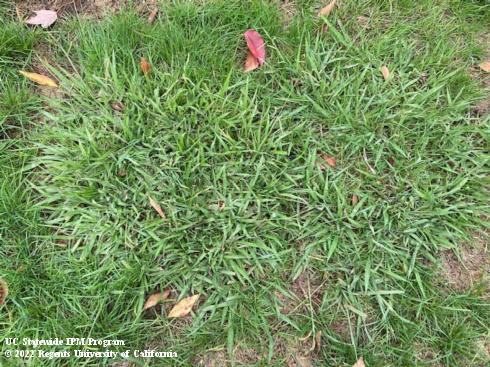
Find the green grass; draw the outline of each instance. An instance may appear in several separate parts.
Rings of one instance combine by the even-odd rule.
[[[2,336],[23,338],[86,337],[127,340],[125,349],[153,348],[178,351],[179,358],[169,361],[134,360],[135,365],[193,365],[198,357],[221,351],[238,365],[283,366],[294,351],[302,352],[312,344],[299,340],[309,333],[322,332],[322,347],[312,358],[317,365],[351,366],[362,354],[368,366],[485,366],[489,361],[477,343],[489,338],[490,310],[484,285],[459,293],[444,284],[439,272],[439,252],[449,248],[457,252],[473,233],[488,229],[488,117],[474,117],[472,107],[485,94],[467,72],[483,56],[475,37],[488,29],[489,7],[480,1],[344,1],[327,20],[315,19],[315,1],[296,1],[296,15],[286,28],[274,1],[227,1],[206,2],[162,2],[160,16],[152,26],[130,9],[102,20],[63,18],[49,31],[32,31],[5,19],[5,32],[0,37],[1,90],[0,95],[0,275],[9,283],[9,302],[0,309]],[[63,92],[59,97],[41,97],[15,71],[31,63],[36,43],[53,50],[50,70],[60,79]],[[174,289],[173,297],[202,294],[193,319],[168,321],[165,308],[141,312],[147,294],[168,287]],[[242,32],[255,27],[266,39],[268,58],[264,67],[247,75],[241,69],[246,53]],[[80,360],[25,361],[25,366],[79,366]],[[322,171],[318,166],[318,151],[337,157],[337,168]],[[152,73],[145,77],[138,68],[141,55],[152,63]],[[149,204],[149,196],[160,202],[167,218],[163,221]],[[392,72],[392,79],[384,82],[379,69],[385,63]],[[86,360],[86,366],[111,365],[112,361]],[[369,16],[368,28],[357,25],[358,15]],[[111,102],[122,101],[124,112],[112,111]],[[283,303],[294,304],[293,312],[282,312]],[[21,365],[19,361],[1,360],[0,364]],[[320,32],[324,21],[329,23],[329,33]],[[360,198],[354,207],[350,201],[353,194]]]

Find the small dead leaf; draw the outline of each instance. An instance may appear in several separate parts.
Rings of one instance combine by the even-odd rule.
[[[23,19],[21,12],[20,7],[19,9],[19,5],[15,5],[15,9],[17,17],[18,20],[21,21],[22,21],[22,17]]]
[[[149,200],[150,204],[160,216],[161,218],[166,219],[165,213],[163,211],[161,207],[158,202],[157,202],[152,198],[150,196]]]
[[[2,279],[0,279],[0,305],[4,304],[6,297],[7,299],[8,293],[8,286],[6,282]]]
[[[352,367],[365,367],[365,365],[362,355],[358,360]]]
[[[19,71],[20,75],[21,74],[32,81],[40,85],[56,88],[58,87],[58,84],[52,79],[44,75],[43,75],[36,73],[29,72],[23,71]]]
[[[327,33],[329,29],[329,28],[328,24],[324,24],[322,28],[322,33]]]
[[[178,318],[183,317],[189,314],[192,309],[193,305],[196,303],[200,296],[201,295],[197,294],[183,299],[174,306],[171,310],[168,315],[168,318]]]
[[[149,296],[147,300],[144,305],[143,310],[146,310],[155,306],[159,303],[167,299],[170,293],[170,290],[166,289],[168,290],[162,291],[164,292],[155,293]]]
[[[143,73],[143,74],[148,75],[151,71],[151,67],[150,63],[145,59],[147,58],[141,57],[140,62],[140,67]]]
[[[124,106],[121,102],[114,102],[110,104],[112,105],[111,106],[113,110],[118,111],[123,111],[125,107]]]
[[[322,332],[320,329],[315,335],[315,346],[314,350],[319,351],[321,348],[321,340]]]
[[[324,7],[320,9],[317,15],[317,16],[321,17],[322,16],[328,16],[334,8],[336,4],[336,0],[332,0],[331,2]]]
[[[352,195],[351,201],[353,206],[355,206],[358,202],[359,201],[358,196],[354,194],[355,195]]]
[[[390,75],[390,72],[387,66],[385,65],[383,65],[380,69],[381,72],[385,81],[389,79]]]
[[[320,153],[320,156],[323,161],[325,161],[325,162],[329,167],[334,168],[336,167],[336,158],[334,157],[332,157],[324,153]],[[324,168],[325,168],[323,164],[322,166]]]
[[[35,11],[33,12],[37,14],[26,21],[26,24],[35,25],[41,25],[42,28],[47,28],[53,24],[57,19],[57,14],[55,11],[43,9],[43,10]]]
[[[486,61],[485,61],[479,64],[480,69],[486,72],[490,72],[490,60]]]
[[[151,24],[153,23],[156,17],[158,12],[158,8],[154,8],[150,13],[148,17],[148,23]]]
[[[249,51],[245,63],[244,68],[244,72],[248,72],[252,71],[256,69],[260,66],[258,59]]]
[[[299,367],[311,367],[313,366],[310,358],[306,356],[296,355],[295,358],[297,363]]]

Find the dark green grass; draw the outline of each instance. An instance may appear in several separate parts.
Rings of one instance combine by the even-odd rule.
[[[330,32],[320,33],[323,21],[314,18],[316,2],[298,1],[296,15],[286,29],[273,2],[216,1],[205,5],[182,2],[162,4],[161,15],[153,26],[129,10],[100,22],[76,19],[57,25],[42,38],[57,51],[52,69],[62,83],[65,98],[46,100],[43,126],[29,130],[26,140],[3,143],[0,224],[5,238],[0,265],[11,287],[10,303],[2,309],[4,335],[22,337],[85,337],[126,339],[129,348],[140,349],[151,346],[178,351],[179,359],[160,363],[187,365],[210,349],[225,351],[232,360],[238,351],[255,351],[260,357],[244,365],[283,366],[288,355],[279,352],[279,343],[288,344],[287,352],[301,351],[299,338],[322,330],[323,346],[315,357],[317,365],[350,366],[363,354],[368,366],[481,366],[488,362],[476,343],[489,336],[490,310],[483,286],[460,294],[443,285],[438,274],[438,253],[445,249],[457,250],[476,232],[487,228],[488,119],[472,116],[472,107],[483,94],[466,72],[482,54],[474,39],[488,15],[488,8],[477,2],[346,2],[328,18]],[[143,314],[141,310],[147,294],[169,286],[179,295],[203,294],[195,315],[190,322],[168,321],[162,308]],[[256,28],[267,40],[267,65],[249,75],[240,71],[246,54],[242,34],[247,28]],[[337,158],[337,168],[320,170],[317,163],[319,150]],[[25,48],[23,55],[1,57],[16,63],[27,62],[32,45],[25,41],[13,50]],[[299,305],[293,313],[282,313],[278,292]],[[168,219],[162,220],[149,205],[149,196],[159,201]],[[138,64],[142,55],[152,63],[152,74],[143,77]],[[297,279],[310,279],[304,295],[295,291]],[[386,63],[394,78],[384,81],[378,68]],[[367,29],[356,22],[357,15],[370,15]],[[35,361],[33,365],[61,365],[59,360]],[[112,111],[112,101],[122,101],[124,112]],[[18,112],[28,121],[29,104]],[[91,360],[86,365],[103,365],[109,361]],[[358,205],[350,203],[353,193],[359,197]],[[343,322],[344,333],[331,326]],[[11,73],[7,83],[20,83]],[[152,365],[150,361],[138,360],[136,365]]]

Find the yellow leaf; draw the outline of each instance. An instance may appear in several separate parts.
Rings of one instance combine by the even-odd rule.
[[[58,87],[58,84],[52,79],[46,76],[37,73],[33,73],[24,71],[19,71],[20,74],[40,85],[56,88]]]
[[[352,367],[365,367],[365,364],[363,360],[363,359],[362,355],[358,360]]]
[[[178,318],[183,317],[189,314],[193,306],[197,301],[199,299],[200,295],[197,294],[183,299],[175,305],[169,313],[167,318]]]
[[[390,72],[387,66],[385,65],[383,65],[380,70],[381,70],[381,72],[383,76],[384,80],[388,80],[390,76]]]
[[[170,290],[165,290],[165,291],[157,293],[150,295],[144,305],[143,310],[146,310],[153,307],[164,300],[167,299],[170,293]]]
[[[490,60],[486,61],[485,61],[479,64],[480,69],[486,72],[490,72]]]
[[[0,305],[2,305],[5,301],[8,295],[8,286],[6,282],[2,279],[0,279]]]
[[[166,217],[161,207],[158,202],[157,202],[152,198],[150,196],[149,200],[150,204],[160,216],[161,217],[164,219],[166,219]]]
[[[331,2],[324,7],[320,9],[317,15],[318,16],[328,16],[336,5],[336,0],[332,0]]]

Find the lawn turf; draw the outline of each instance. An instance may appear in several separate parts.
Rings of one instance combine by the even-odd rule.
[[[484,366],[488,361],[490,313],[487,284],[477,284],[461,292],[450,287],[441,275],[441,252],[470,245],[473,234],[488,229],[488,116],[475,116],[472,108],[485,94],[468,72],[484,55],[477,42],[478,33],[488,31],[489,7],[480,1],[343,1],[328,18],[316,18],[317,1],[297,1],[289,9],[287,26],[283,9],[272,1],[180,1],[160,3],[160,17],[151,25],[131,7],[101,20],[66,15],[50,31],[31,30],[6,17],[1,43],[0,162],[0,274],[9,284],[10,296],[0,311],[2,335],[23,338],[85,337],[126,340],[125,349],[176,350],[177,360],[131,360],[137,365],[200,365],[210,359],[218,366],[233,361],[236,365],[283,366],[309,350],[315,335],[321,330],[322,345],[309,355],[316,365],[350,366],[363,355],[367,366]],[[172,288],[172,299],[198,293],[202,296],[192,318],[169,321],[166,317],[172,301],[142,313],[146,296],[163,288]],[[252,27],[263,35],[268,49],[265,66],[247,75],[241,71],[246,52],[242,33]],[[15,72],[32,64],[60,79],[62,93],[43,95]],[[34,360],[24,364],[35,366],[81,365],[78,360]],[[322,166],[319,151],[337,158],[336,168]],[[150,75],[142,75],[138,61],[144,56],[152,66]],[[167,218],[163,220],[149,204],[150,197],[159,202]],[[113,365],[113,360],[84,360],[86,366]],[[51,60],[41,66],[40,52],[49,48]],[[392,77],[385,82],[379,69],[386,64]],[[124,105],[123,111],[115,111],[110,104],[117,101]],[[11,9],[6,3],[1,10],[9,17]],[[8,366],[21,362],[0,360]]]

